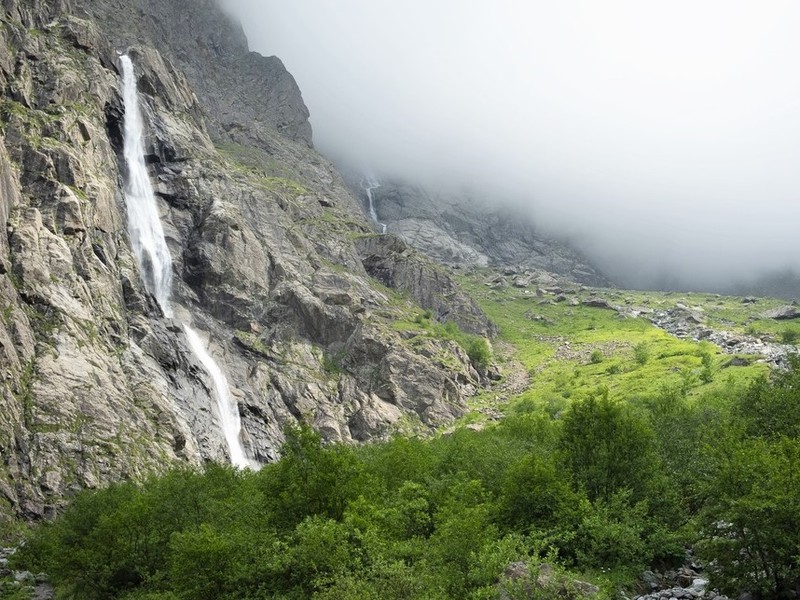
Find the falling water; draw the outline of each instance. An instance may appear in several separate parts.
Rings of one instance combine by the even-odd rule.
[[[127,166],[127,183],[125,189],[129,234],[135,255],[144,279],[145,286],[154,296],[166,316],[172,317],[170,300],[172,277],[172,262],[170,253],[166,243],[153,191],[144,161],[144,131],[142,115],[139,107],[135,75],[131,60],[126,54],[120,57],[123,76],[123,96],[125,108],[124,127],[124,155]]]
[[[138,94],[132,61],[126,54],[120,57],[123,79],[123,98],[125,107],[124,130],[124,155],[128,169],[125,191],[129,233],[134,252],[147,289],[153,294],[165,315],[169,317],[174,316],[170,304],[172,277],[172,261],[158,213],[156,201],[144,160],[144,125],[138,101]],[[208,372],[214,384],[223,431],[228,447],[232,463],[238,467],[256,467],[256,463],[246,458],[240,439],[241,423],[237,405],[231,397],[225,375],[208,352],[198,333],[187,324],[183,324],[189,347]]]
[[[373,190],[381,186],[380,182],[375,176],[369,175],[371,176],[366,176],[362,182],[362,186],[364,187],[369,203],[369,214],[371,218],[381,229],[381,233],[385,234],[387,229],[387,225],[383,223],[379,222],[376,210],[374,205]]]
[[[191,350],[207,370],[213,381],[217,393],[218,405],[224,434],[229,446],[231,461],[236,467],[254,467],[254,463],[246,457],[239,438],[239,434],[241,430],[241,420],[236,404],[230,396],[227,380],[223,372],[207,351],[205,346],[199,335],[190,326],[183,324],[184,329]]]

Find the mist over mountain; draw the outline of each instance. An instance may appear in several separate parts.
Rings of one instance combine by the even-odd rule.
[[[571,240],[621,285],[726,289],[769,272],[797,269],[800,244],[795,232],[800,212],[800,177],[795,166],[800,158],[800,75],[792,62],[800,45],[795,33],[800,22],[800,6],[790,2],[676,2],[658,5],[630,1],[546,3],[423,1],[388,4],[354,0],[340,2],[225,0],[225,7],[241,20],[253,50],[279,56],[297,80],[310,111],[316,147],[338,162],[418,183],[468,188],[488,202],[513,202],[525,208],[539,226]]]

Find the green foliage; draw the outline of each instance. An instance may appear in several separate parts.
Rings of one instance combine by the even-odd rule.
[[[698,547],[702,556],[713,561],[715,581],[730,594],[746,590],[760,597],[784,597],[800,585],[800,498],[800,376],[797,359],[793,359],[791,369],[757,381],[735,399],[730,417],[713,430],[714,441],[708,445],[704,458],[709,467],[704,492],[707,499],[701,513],[703,535]]]
[[[485,370],[489,365],[492,358],[492,354],[490,346],[488,342],[485,338],[477,337],[473,337],[468,341],[466,349],[469,358],[473,365],[482,370]]]
[[[633,347],[634,354],[634,358],[636,363],[643,366],[649,361],[650,357],[650,350],[649,345],[645,342],[640,342]]]
[[[539,410],[510,417],[481,431],[461,430],[429,440],[402,439],[361,447],[323,444],[319,435],[306,428],[287,429],[281,460],[254,473],[209,465],[204,471],[178,470],[138,485],[123,483],[79,495],[60,518],[35,530],[13,560],[13,567],[48,572],[62,599],[125,598],[175,600],[349,599],[494,599],[502,588],[510,598],[578,597],[568,575],[558,575],[552,585],[535,586],[530,579],[506,580],[502,574],[510,563],[537,564],[546,549],[558,568],[584,573],[611,571],[611,581],[628,582],[644,569],[678,564],[691,544],[710,565],[713,583],[731,594],[747,590],[763,597],[778,597],[799,585],[800,521],[800,375],[792,371],[759,380],[725,401],[694,402],[675,381],[656,396],[624,402],[613,399],[606,388],[573,402],[555,419]]]
[[[598,364],[604,361],[604,357],[603,353],[600,349],[596,349],[592,351],[589,359],[591,364]]]
[[[724,590],[734,593],[746,590],[763,597],[780,597],[800,585],[800,571],[797,566],[800,554],[800,480],[797,469],[800,462],[800,440],[782,437],[778,440],[743,438],[732,433],[713,451],[713,470],[709,485],[709,500],[703,511],[704,536],[698,547],[702,556],[713,561],[715,580]]]
[[[738,417],[748,436],[775,439],[786,437],[796,439],[800,438],[800,363],[797,358],[793,358],[791,370],[774,372],[770,379],[764,377],[754,382],[745,392],[735,399],[733,408],[734,414]]]
[[[701,360],[702,368],[699,376],[701,381],[706,384],[710,383],[713,379],[713,358],[710,352],[704,350],[701,353]]]
[[[431,310],[428,309],[416,315],[413,321],[419,325],[425,326],[429,325],[433,315]]]
[[[626,489],[634,490],[636,499],[644,498],[648,483],[659,466],[657,457],[652,450],[653,434],[646,421],[621,403],[610,399],[607,390],[601,390],[582,401],[574,401],[564,416],[560,447],[562,459],[572,474],[576,488],[585,491],[591,501],[599,500],[610,501],[615,494]]]
[[[780,339],[783,344],[794,344],[800,337],[800,331],[795,329],[785,328],[780,333]]]
[[[561,523],[567,523],[573,520],[581,497],[574,492],[554,461],[538,455],[532,454],[524,457],[506,470],[499,507],[501,519],[516,529],[524,530],[528,527],[535,526],[541,529],[550,529]]]

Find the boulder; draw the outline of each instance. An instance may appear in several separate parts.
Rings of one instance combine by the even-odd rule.
[[[582,301],[582,305],[591,307],[602,308],[613,310],[617,311],[617,308],[611,304],[608,300],[598,297],[590,297]]]
[[[800,310],[796,307],[792,305],[784,305],[777,308],[765,311],[761,314],[762,318],[778,320],[787,320],[800,318]]]

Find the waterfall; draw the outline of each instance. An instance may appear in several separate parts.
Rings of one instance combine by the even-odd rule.
[[[220,415],[225,438],[228,442],[231,461],[237,467],[255,466],[255,464],[246,457],[239,438],[241,427],[241,421],[237,406],[231,397],[226,377],[221,369],[208,352],[199,335],[189,325],[183,324],[184,329],[191,350],[203,365],[213,380],[217,396]]]
[[[121,55],[120,60],[123,84],[123,97],[125,109],[124,124],[124,155],[127,167],[127,178],[125,189],[129,237],[146,287],[155,297],[165,316],[174,317],[171,305],[172,261],[158,213],[156,200],[144,160],[144,123],[138,101],[138,93],[133,65],[128,55]],[[209,374],[214,385],[223,432],[232,462],[236,467],[258,467],[257,463],[247,459],[240,440],[241,423],[237,405],[231,397],[226,377],[221,369],[208,352],[198,333],[184,322],[183,326],[190,349]]]
[[[166,316],[171,317],[170,299],[172,278],[172,260],[164,235],[152,187],[144,160],[144,127],[139,103],[135,76],[132,62],[126,54],[120,57],[123,77],[123,97],[125,109],[124,124],[124,156],[127,166],[127,181],[125,187],[125,193],[128,221],[128,229],[134,253],[146,287],[155,298]]]
[[[365,190],[368,200],[368,208],[370,217],[381,229],[381,233],[385,234],[387,229],[387,225],[379,221],[376,210],[374,205],[373,190],[381,186],[379,179],[371,175],[368,175],[362,181],[362,186]]]

